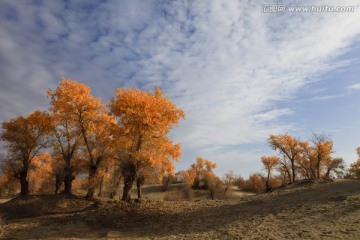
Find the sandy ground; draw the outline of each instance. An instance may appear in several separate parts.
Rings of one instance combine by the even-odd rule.
[[[304,184],[283,188],[271,193],[240,197],[235,199],[219,200],[171,201],[148,200],[138,203],[131,204],[103,199],[96,201],[88,201],[80,197],[67,198],[58,196],[39,197],[29,197],[25,199],[14,199],[0,205],[0,233],[2,238],[17,239],[87,239],[91,238],[95,239],[360,239],[360,181],[342,180],[335,182]]]

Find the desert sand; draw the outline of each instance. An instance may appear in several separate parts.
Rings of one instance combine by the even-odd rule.
[[[198,199],[190,201],[183,201],[145,200],[140,203],[126,203],[103,198],[92,201],[86,200],[82,197],[48,196],[31,196],[24,198],[15,198],[0,205],[0,236],[4,239],[140,239],[360,239],[360,181],[350,180],[339,180],[332,182],[326,182],[300,183],[278,189],[270,193],[251,195],[243,195],[224,200],[218,200]]]

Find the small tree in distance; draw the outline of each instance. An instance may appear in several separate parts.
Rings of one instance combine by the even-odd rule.
[[[223,177],[222,180],[225,186],[224,195],[226,194],[230,187],[235,185],[237,177],[236,176],[234,172],[232,171],[234,170],[229,170],[231,171],[226,172]]]
[[[281,160],[279,157],[275,156],[265,156],[261,157],[261,159],[262,162],[265,170],[266,171],[266,175],[263,177],[262,177],[265,183],[265,191],[267,192],[271,190],[272,189],[271,182],[272,173],[279,164]]]

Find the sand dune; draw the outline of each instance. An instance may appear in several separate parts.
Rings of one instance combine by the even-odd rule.
[[[70,238],[74,239],[82,238],[161,239],[360,239],[360,181],[340,180],[333,182],[300,183],[276,190],[271,193],[246,196],[237,199],[221,200],[171,201],[150,200],[131,204],[103,199],[98,201],[88,201],[80,197],[69,198],[58,196],[33,196],[23,199],[14,199],[0,205],[1,223],[0,231],[3,238]]]

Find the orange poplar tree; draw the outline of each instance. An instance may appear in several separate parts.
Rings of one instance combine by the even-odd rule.
[[[52,132],[55,140],[53,143],[53,149],[56,156],[53,160],[53,172],[55,175],[56,184],[55,182],[55,193],[57,194],[63,181],[65,186],[64,193],[67,194],[71,194],[72,188],[72,183],[75,178],[74,171],[74,166],[73,162],[80,147],[81,143],[81,136],[79,131],[76,125],[68,111],[62,109],[56,106],[55,101],[55,97],[52,96],[50,111],[52,112],[53,126]],[[61,156],[63,163],[63,165],[59,160]],[[49,92],[50,97],[51,96],[52,92]]]
[[[115,145],[114,143],[113,133],[116,127],[116,123],[114,118],[106,113],[98,115],[94,118],[93,123],[95,127],[87,137],[87,146],[88,154],[90,159],[89,180],[89,184],[87,196],[91,199],[93,197],[96,185],[98,185],[101,189],[101,185],[97,184],[99,179],[97,175],[101,165],[109,170],[112,167],[108,164],[112,163],[113,154]]]
[[[167,136],[174,124],[178,124],[180,119],[185,117],[184,112],[168,99],[163,93],[159,87],[155,87],[154,93],[142,91],[137,89],[115,89],[115,97],[111,98],[109,106],[111,113],[118,119],[117,143],[117,155],[120,162],[124,181],[122,200],[126,201],[130,200],[130,196],[129,191],[131,190],[138,173],[142,169],[151,166],[160,168],[170,173],[173,171],[174,167],[171,160],[176,160],[181,156],[179,144],[174,144]]]
[[[217,167],[215,163],[200,157],[196,158],[196,163],[193,163],[188,170],[190,176],[191,175],[195,175],[194,180],[192,186],[194,188],[200,188],[202,187],[207,188],[210,180],[215,177],[215,173],[214,175],[213,170]]]
[[[95,188],[94,183],[97,170],[101,162],[105,157],[105,153],[108,148],[111,137],[109,134],[109,127],[111,128],[113,121],[112,117],[105,112],[106,108],[101,102],[101,99],[96,98],[91,95],[91,89],[85,84],[63,78],[54,92],[49,89],[48,93],[51,98],[51,109],[55,116],[60,116],[61,120],[67,119],[72,126],[75,135],[77,134],[81,136],[81,143],[84,147],[89,160],[89,181],[87,197],[89,198],[93,198]],[[65,173],[65,193],[71,193],[71,183],[74,178],[72,174],[71,166],[65,158],[74,154],[78,144],[77,140],[71,140],[72,143],[70,147],[66,148],[66,157],[63,153],[67,168],[71,168]],[[103,146],[104,142],[106,142],[106,146]],[[69,138],[65,141],[69,142]]]
[[[265,170],[266,172],[266,176],[264,177],[262,177],[265,182],[265,187],[266,187],[265,191],[267,192],[271,190],[272,187],[270,183],[271,181],[271,175],[273,171],[274,169],[275,171],[276,166],[278,166],[281,160],[279,157],[275,156],[262,156],[261,159],[262,162]]]
[[[283,162],[281,162],[281,163],[289,174],[290,175],[289,179],[290,183],[295,181],[296,179],[296,166],[299,161],[300,158],[302,153],[301,142],[299,139],[293,137],[286,133],[287,134],[279,135],[272,135],[268,138],[268,142],[272,148],[274,150],[279,151],[279,152],[283,157]],[[288,160],[290,163],[290,170],[287,162]]]
[[[324,134],[317,134],[315,133],[311,139],[310,143],[306,141],[302,141],[287,134],[279,135],[276,136],[272,135],[267,139],[273,149],[278,151],[283,158],[282,159],[278,168],[282,176],[288,176],[290,183],[296,181],[296,173],[300,177],[307,179],[331,178],[333,172],[340,177],[343,173],[345,167],[343,159],[339,158],[335,158],[331,156],[333,152],[333,142],[330,137]]]
[[[330,162],[331,155],[334,151],[333,150],[333,142],[329,137],[324,134],[314,134],[311,140],[314,145],[313,144],[312,150],[314,155],[315,161],[315,165],[316,177],[317,179],[321,178],[321,166],[326,162]]]
[[[49,140],[48,134],[50,133],[52,127],[51,124],[51,119],[49,115],[42,111],[35,111],[26,117],[20,116],[11,120],[8,122],[3,122],[2,125],[3,132],[1,134],[1,140],[7,143],[7,147],[9,151],[10,156],[7,163],[12,170],[17,179],[20,181],[21,189],[20,195],[28,195],[29,191],[29,182],[28,177],[30,165],[34,158],[41,154],[41,150],[48,146]]]

